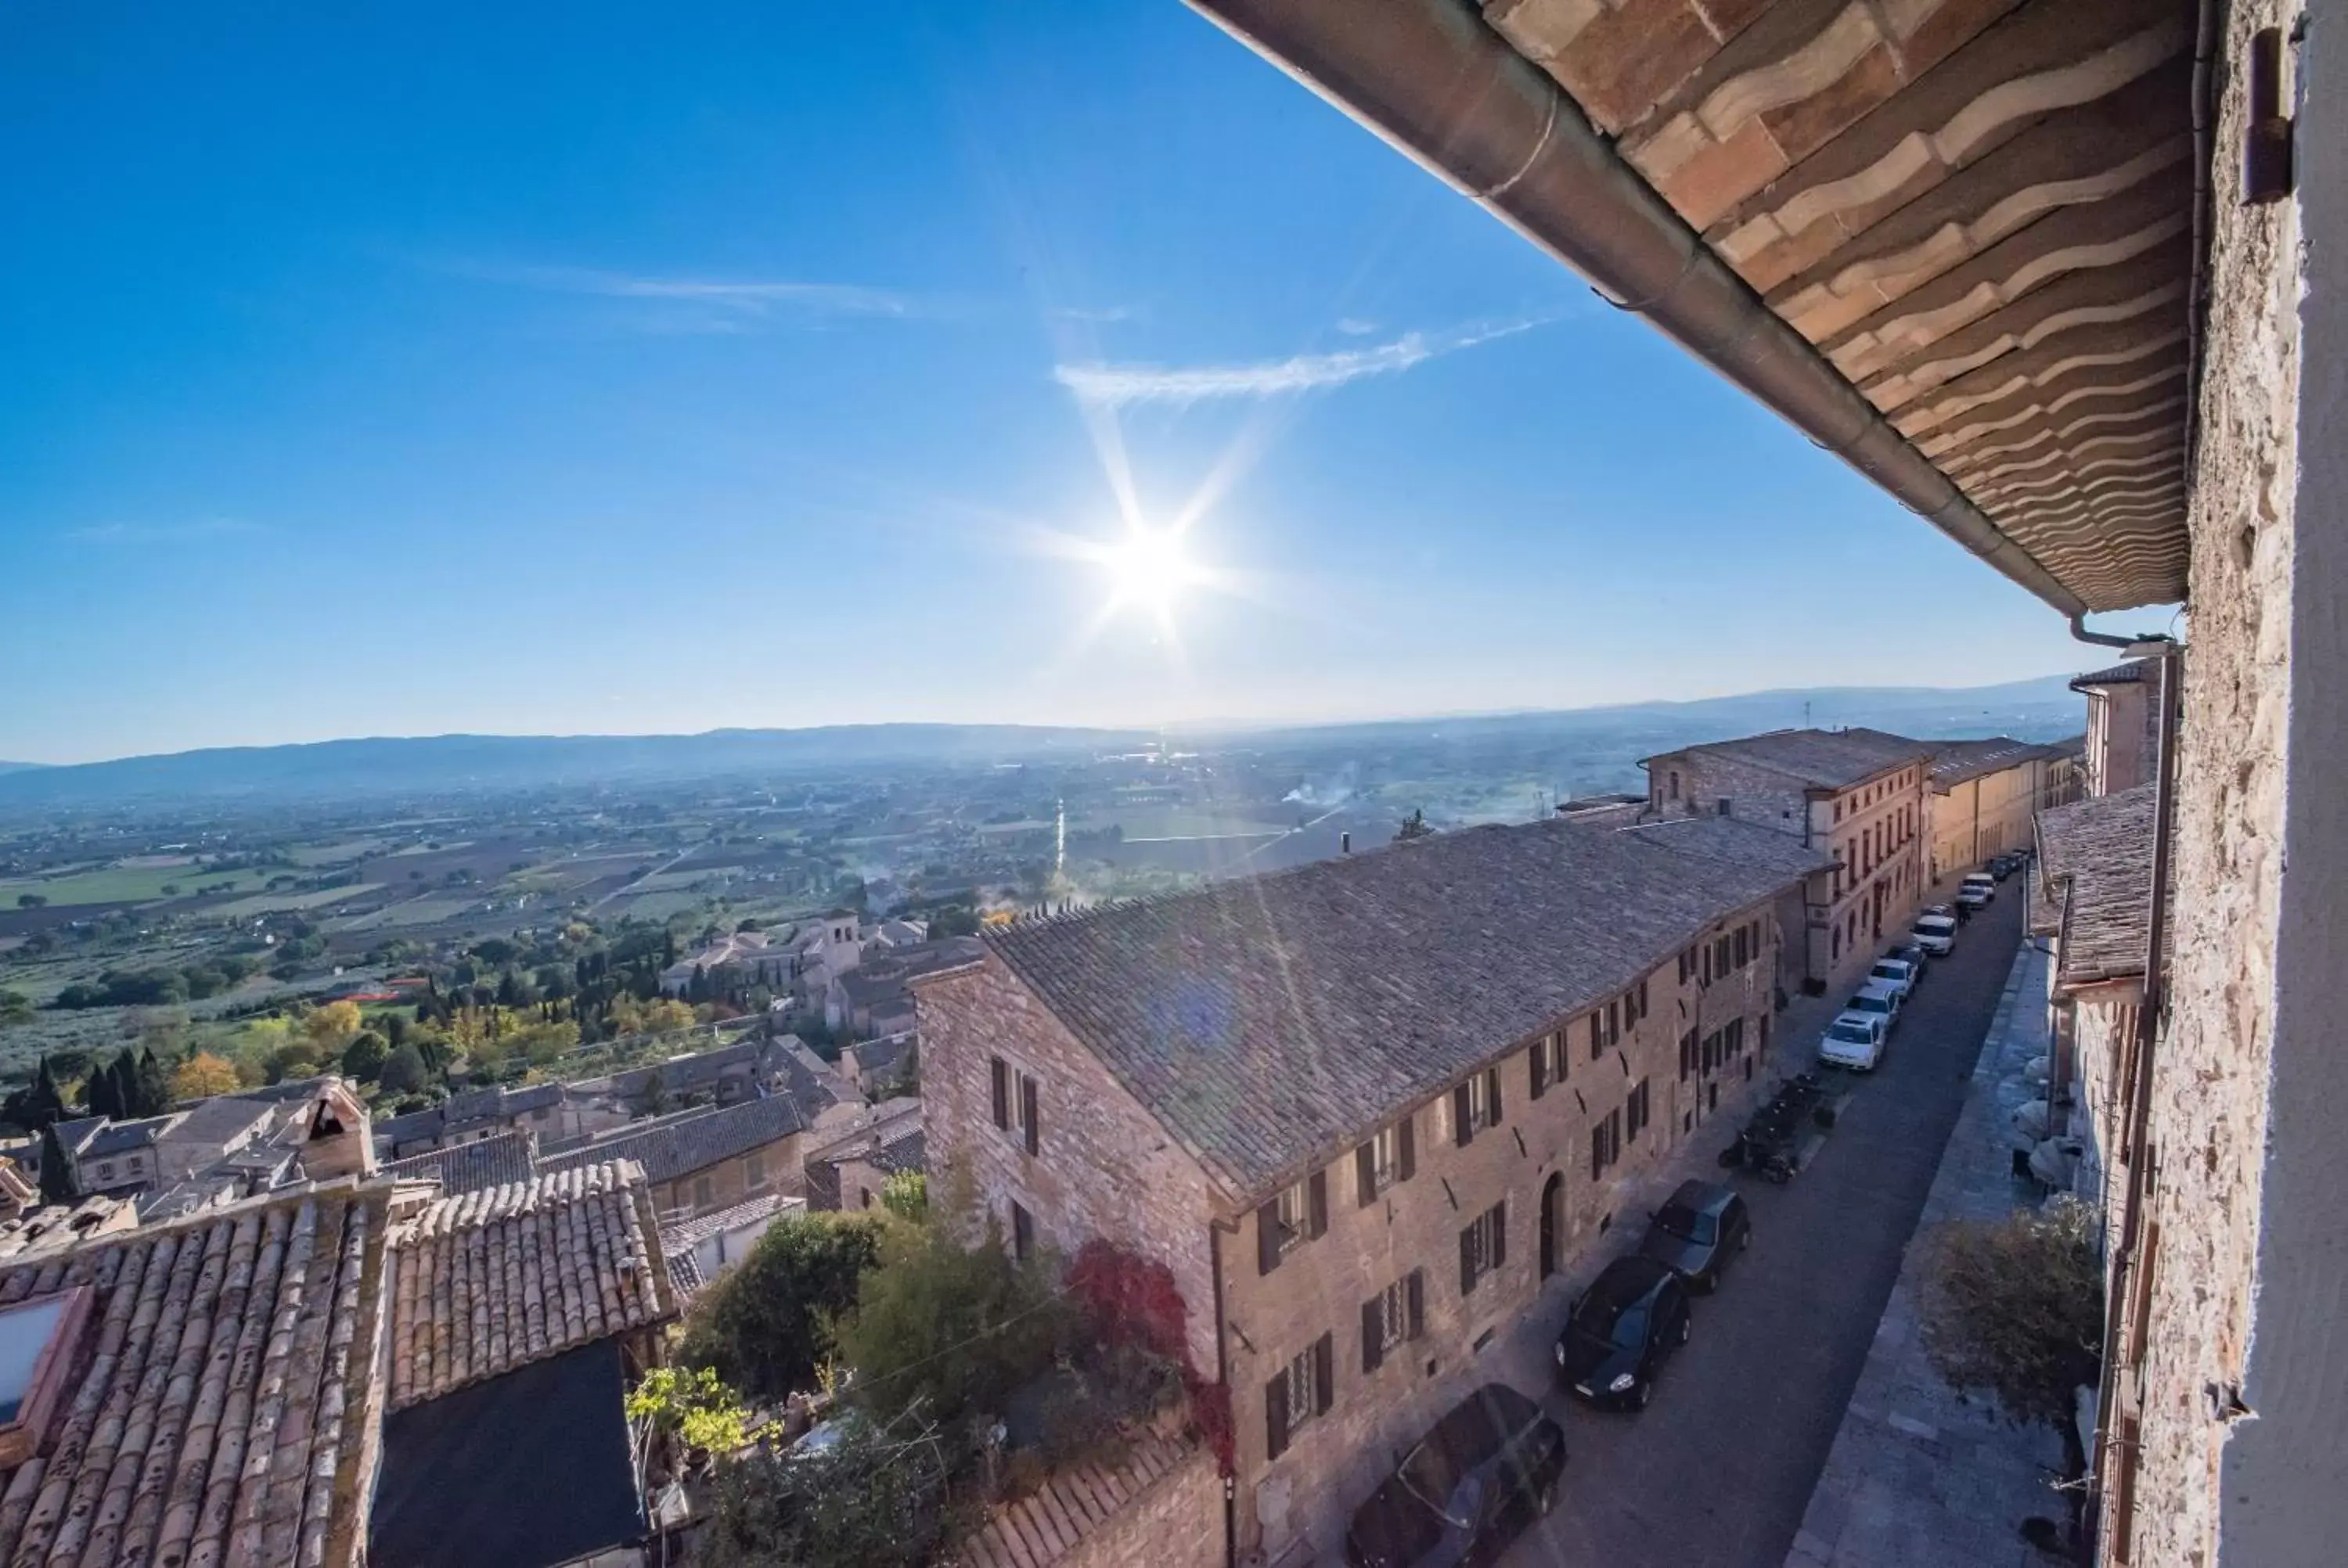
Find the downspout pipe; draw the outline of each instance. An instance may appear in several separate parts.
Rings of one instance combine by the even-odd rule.
[[[2149,1143],[2156,1052],[2167,989],[2165,968],[2171,869],[2170,840],[2173,821],[2182,648],[2173,643],[2158,656],[2159,674],[2151,884],[2142,1001],[2136,1020],[2136,1064],[2122,1142],[2127,1153],[2127,1203],[2106,1307],[2087,1515],[2092,1527],[2099,1519],[2114,1451],[2112,1405],[2119,1378],[2120,1337],[2129,1299],[2140,1286],[2140,1252],[2152,1172]]]
[[[1558,85],[1486,25],[1468,0],[1187,0],[1192,6],[1588,279],[1611,303],[1636,313],[1989,564],[2066,616],[2083,615],[2087,605],[1992,521],[1871,405],[1816,348],[1783,323],[1615,151]]]

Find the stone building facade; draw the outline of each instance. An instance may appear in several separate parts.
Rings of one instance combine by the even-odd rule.
[[[2153,660],[2135,660],[2074,678],[2069,686],[2086,696],[2088,707],[2085,743],[2082,756],[2084,793],[2091,797],[2116,794],[2151,781],[2154,777],[2159,712],[2155,698],[2158,671]]]
[[[2348,1190],[2348,1062],[2337,1042],[2348,987],[2338,944],[2348,921],[2348,804],[2337,784],[2348,733],[2341,695],[2348,639],[2336,606],[2348,565],[2348,135],[2334,91],[2348,92],[2348,43],[2337,8],[2291,0],[2249,0],[2224,9],[2212,79],[2218,87],[2208,302],[2191,484],[2190,650],[2184,655],[2170,896],[2173,963],[2150,1068],[2146,1224],[2132,1255],[2116,1260],[2121,1287],[2101,1549],[2107,1563],[2283,1565],[2338,1562],[2348,1520],[2338,1456],[2348,1450],[2348,1344],[2342,1339],[2343,1190]],[[2282,113],[2292,116],[2293,193],[2266,205],[2235,201],[2234,156],[2248,129],[2247,63],[2254,36],[2271,28],[2280,52]]]
[[[1475,1380],[1477,1354],[1529,1308],[1545,1281],[1612,1227],[1626,1184],[1758,1091],[1773,1045],[1779,895],[1828,863],[1787,836],[1710,818],[1597,832],[1561,823],[1461,833],[1201,893],[1002,930],[978,965],[915,982],[925,1046],[925,1131],[933,1167],[964,1180],[1017,1247],[1074,1248],[1098,1235],[1167,1264],[1188,1304],[1192,1362],[1231,1388],[1235,1420],[1233,1529],[1241,1553],[1272,1557],[1292,1542],[1307,1509],[1369,1445],[1408,1442]],[[1213,1055],[1188,1056],[1185,1038],[1201,1034]]]
[[[1647,758],[1649,815],[1665,819],[1686,815],[1729,816],[1793,835],[1832,856],[1834,866],[1810,879],[1804,892],[1804,940],[1788,953],[1797,983],[1812,991],[1836,990],[1862,976],[1884,948],[1903,935],[1929,882],[1924,847],[1929,821],[1928,748],[1921,743],[1870,729],[1790,730],[1706,744]]]
[[[1933,881],[1978,867],[1996,855],[2031,848],[2034,813],[2063,803],[2060,789],[2050,779],[2062,754],[2058,748],[2000,737],[1984,740],[1934,743],[1927,798],[1931,827],[1928,877]]]

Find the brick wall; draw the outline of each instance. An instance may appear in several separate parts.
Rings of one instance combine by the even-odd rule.
[[[1218,1209],[1202,1170],[1045,1006],[990,954],[981,966],[919,981],[914,989],[923,1046],[923,1116],[933,1201],[942,1195],[941,1184],[968,1180],[977,1201],[1008,1230],[1014,1202],[1034,1217],[1038,1241],[1071,1253],[1086,1239],[1101,1235],[1168,1266],[1188,1307],[1192,1365],[1211,1380],[1217,1368],[1209,1226]],[[990,1061],[998,1057],[1038,1084],[1039,1150],[1030,1155],[1016,1132],[994,1126]]]
[[[1742,968],[1711,983],[1680,983],[1675,961],[1648,977],[1648,1015],[1592,1060],[1585,1014],[1565,1022],[1568,1077],[1533,1099],[1527,1048],[1498,1060],[1502,1119],[1458,1145],[1448,1092],[1413,1109],[1415,1173],[1364,1205],[1351,1154],[1323,1168],[1329,1219],[1325,1235],[1295,1245],[1269,1274],[1259,1272],[1257,1216],[1251,1214],[1223,1246],[1229,1355],[1235,1416],[1241,1548],[1276,1554],[1326,1490],[1340,1483],[1363,1453],[1384,1454],[1412,1440],[1433,1419],[1483,1336],[1503,1334],[1529,1307],[1540,1284],[1540,1204],[1551,1176],[1560,1178],[1555,1259],[1560,1266],[1597,1243],[1619,1218],[1622,1194],[1648,1169],[1715,1118],[1733,1115],[1761,1078],[1759,1037],[1771,1006],[1776,927],[1769,907],[1756,906],[1715,929],[1760,920],[1762,950]],[[1325,1333],[1333,1339],[1330,1409],[1292,1426],[1284,1452],[1270,1460],[1267,1383]],[[1363,1304],[1414,1270],[1422,1270],[1423,1334],[1364,1370]],[[1460,1231],[1494,1204],[1505,1204],[1505,1262],[1463,1294]],[[1626,1096],[1646,1081],[1650,1122],[1596,1180],[1591,1175],[1592,1127],[1625,1112]],[[1746,1049],[1703,1079],[1702,1039],[1741,1018]],[[1679,1078],[1679,1040],[1691,1029],[1698,1034],[1699,1072]]]

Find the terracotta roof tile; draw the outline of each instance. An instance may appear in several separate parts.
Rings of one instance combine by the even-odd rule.
[[[2059,937],[2058,986],[2077,986],[2142,976],[2148,948],[2155,785],[2147,785],[2043,812],[2036,818],[2041,856],[2037,873],[2044,881],[2033,901],[2033,930]]]
[[[436,1180],[446,1194],[453,1194],[530,1180],[536,1166],[535,1134],[527,1129],[520,1129],[384,1163],[383,1173],[403,1180]]]
[[[19,1302],[78,1284],[95,1289],[86,1372],[53,1420],[45,1454],[14,1470],[0,1494],[0,1558],[14,1563],[108,1564],[134,1562],[314,1568],[357,1561],[359,1516],[377,1389],[371,1379],[372,1307],[366,1288],[381,1266],[386,1188],[335,1184],[255,1200],[180,1223],[116,1234],[0,1271],[0,1304]]]
[[[1667,755],[1687,753],[1718,754],[1779,772],[1816,786],[1836,789],[1862,780],[1905,762],[1923,759],[1932,748],[1922,742],[1871,729],[1853,728],[1838,731],[1795,729],[1689,746]]]
[[[1479,827],[1176,896],[996,928],[987,946],[1237,1197],[1253,1196],[1311,1159],[1326,1155],[1537,1032],[1632,984],[1717,922],[1833,864],[1793,836],[1731,819],[1704,818],[1602,832],[1559,821],[1511,827]]]
[[[390,1408],[396,1410],[594,1340],[675,1317],[677,1307],[644,1172],[630,1161],[613,1161],[538,1176],[530,1181],[442,1197],[395,1225],[390,1245],[395,1273]]]

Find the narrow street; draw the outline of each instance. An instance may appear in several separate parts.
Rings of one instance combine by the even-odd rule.
[[[1525,1356],[1512,1356],[1505,1371],[1563,1422],[1570,1455],[1557,1508],[1499,1559],[1509,1568],[1566,1564],[1609,1568],[1781,1568],[1843,1418],[1954,1122],[2019,940],[2023,898],[2016,880],[1962,933],[1955,954],[1935,963],[1902,1019],[1882,1069],[1857,1083],[1857,1095],[1814,1164],[1784,1187],[1736,1177],[1754,1212],[1755,1242],[1719,1292],[1697,1301],[1692,1341],[1660,1378],[1653,1407],[1640,1415],[1604,1415],[1578,1405]],[[1807,1057],[1813,1042],[1789,1030],[1786,1049]],[[1544,1305],[1552,1333],[1566,1309],[1559,1299]]]

